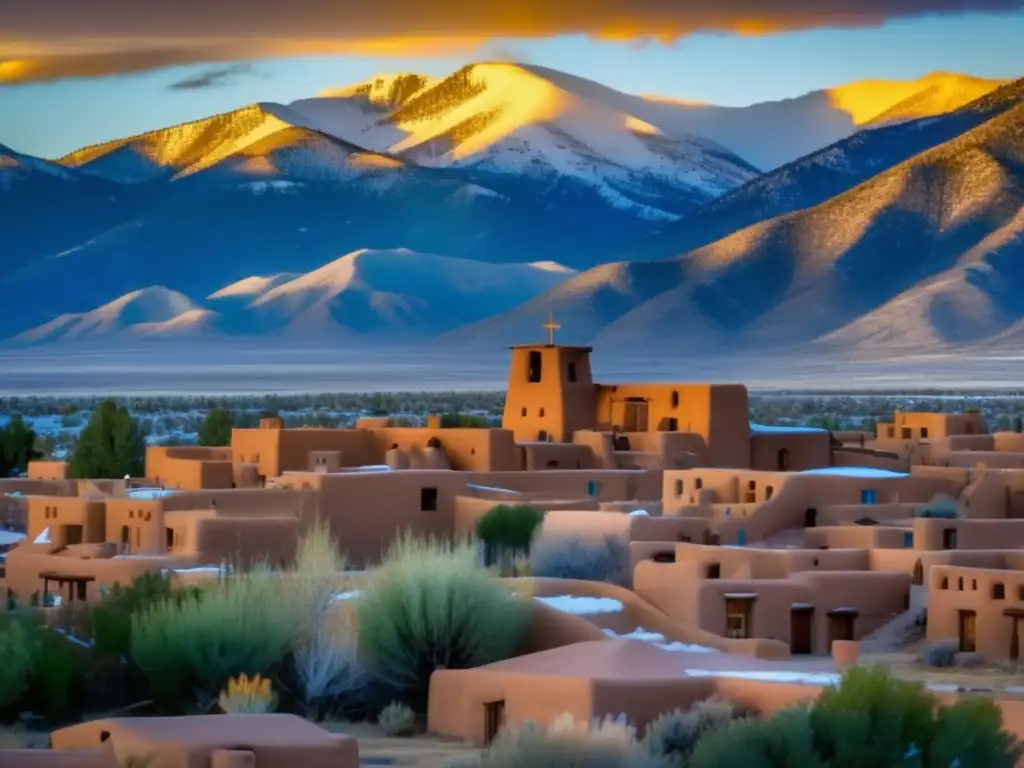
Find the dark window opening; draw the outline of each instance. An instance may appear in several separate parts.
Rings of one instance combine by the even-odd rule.
[[[703,488],[703,484],[702,479],[698,478],[694,480],[694,486],[695,490],[700,490]]]
[[[926,427],[922,427],[920,431],[921,433],[921,438],[925,440],[928,436],[928,428]]]
[[[676,563],[676,556],[674,551],[663,551],[661,552],[657,552],[653,555],[652,560],[657,563]]]
[[[576,364],[573,362],[568,362],[568,368],[567,377],[569,382],[577,382],[577,377]]]
[[[683,480],[678,480],[678,478],[675,482],[675,493],[676,497],[682,497],[684,489],[684,485]]]
[[[774,490],[773,486],[767,486],[765,490],[765,501],[769,500],[773,497]]]
[[[536,350],[529,353],[528,383],[540,383],[542,375],[542,357],[541,352]]]
[[[777,467],[778,471],[789,471],[790,463],[790,455],[788,449],[779,449],[777,456]]]
[[[527,408],[525,407],[524,406],[521,410],[521,415],[522,417],[526,417],[527,415]]]
[[[721,579],[721,565],[716,563],[706,566],[706,579]]]
[[[666,431],[673,432],[677,432],[679,428],[678,419],[674,417],[667,418],[667,427]]]
[[[172,550],[174,546],[174,530],[169,527],[165,529],[165,534],[166,550]]]
[[[545,410],[544,408],[540,408],[539,411],[539,417],[543,418],[545,415]]]
[[[82,544],[84,537],[84,530],[82,525],[68,525],[64,527],[64,544],[69,545]]]
[[[438,488],[423,488],[421,491],[421,511],[436,511],[438,507]]]
[[[1000,583],[996,583],[992,585],[992,599],[997,600],[1001,600],[1005,599],[1005,588],[1004,584]]]
[[[672,391],[671,398],[671,408],[678,408],[680,401],[679,391]]]
[[[558,468],[560,463],[556,460],[548,460],[546,466],[549,468]]]
[[[912,428],[902,428],[902,439],[912,439]]]

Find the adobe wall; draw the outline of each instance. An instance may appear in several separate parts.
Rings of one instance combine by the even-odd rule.
[[[88,499],[79,497],[39,496],[31,496],[24,499],[27,513],[27,538],[33,541],[48,528],[50,529],[50,542],[57,546],[69,543],[85,543],[105,541],[105,532],[106,506],[105,501]],[[69,527],[81,527],[79,541],[73,541]]]
[[[498,499],[459,494],[454,498],[454,519],[452,537],[457,540],[474,535],[478,521],[495,507],[503,504],[510,505],[525,505],[535,507],[545,512],[545,521],[551,515],[563,515],[567,509],[577,509],[587,502],[580,500],[568,500],[534,499],[529,496],[520,496]],[[598,509],[580,513],[589,515],[600,514]]]
[[[944,541],[945,531],[956,530],[956,550],[1001,550],[1024,547],[1024,520],[952,519],[930,518],[916,518],[914,522],[914,540],[916,549],[925,550],[945,550]]]
[[[854,620],[854,640],[864,637],[906,609],[911,578],[909,574],[865,571],[846,571],[814,572],[802,571],[782,580],[745,579],[703,579],[699,585],[697,615],[698,626],[712,633],[725,635],[727,627],[726,610],[729,595],[757,595],[752,601],[749,636],[777,640],[790,645],[792,624],[791,611],[794,604],[812,606],[812,648],[815,653],[826,654],[830,652],[829,612],[853,608],[857,614]]]
[[[7,556],[5,577],[7,585],[22,601],[27,602],[33,593],[42,592],[43,584],[39,574],[46,571],[52,571],[82,576],[93,576],[95,580],[87,585],[87,597],[90,602],[98,600],[101,588],[116,583],[129,584],[140,574],[181,562],[170,558],[150,557],[81,558],[57,554],[47,554],[47,548],[40,545],[23,545],[10,551]],[[51,583],[50,592],[57,593],[57,585]],[[62,592],[66,599],[67,589],[66,584]]]
[[[281,456],[281,440],[282,430],[262,428],[233,428],[231,435],[232,460],[236,463],[250,463],[258,466],[258,474],[267,478],[277,477],[282,473]]]
[[[229,562],[245,568],[263,562],[276,567],[286,567],[294,562],[297,550],[299,533],[298,520],[294,517],[226,517],[198,518],[194,524],[196,561],[197,565]]]
[[[69,478],[69,464],[65,461],[53,461],[35,460],[28,462],[26,475],[28,479],[37,480],[65,480]]]
[[[738,639],[722,637],[698,627],[696,623],[681,621],[667,614],[631,590],[604,582],[567,579],[530,578],[505,580],[512,584],[521,584],[531,594],[538,597],[572,596],[601,598],[620,602],[623,610],[585,615],[581,617],[601,629],[609,629],[620,634],[628,634],[640,627],[662,635],[667,641],[703,646],[725,652],[770,659],[785,658],[789,655],[788,647],[780,642],[764,639]]]
[[[831,435],[827,432],[759,432],[755,430],[750,435],[751,456],[750,465],[754,470],[773,471],[800,471],[830,466],[832,462],[832,454]]]
[[[932,567],[929,583],[929,600],[927,638],[929,643],[960,637],[960,612],[973,612],[975,624],[974,630],[975,650],[990,661],[1006,660],[1012,657],[1014,620],[1003,613],[1009,609],[1024,612],[1024,573],[1016,571],[950,566]],[[1018,652],[1022,651],[1019,640],[1024,638],[1018,638]],[[995,591],[997,586],[1002,588],[1001,592]]]
[[[994,450],[1002,452],[1024,452],[1024,433],[1008,432],[997,432],[992,434],[994,445]]]
[[[522,469],[513,433],[504,429],[456,428],[431,429],[421,428],[384,428],[367,433],[372,447],[371,460],[365,463],[383,463],[385,452],[396,444],[400,450],[411,452],[423,452],[431,440],[437,440],[452,469],[468,471],[513,471]]]
[[[589,445],[572,443],[540,442],[520,444],[518,448],[525,457],[525,465],[521,467],[513,466],[495,467],[502,470],[521,469],[528,471],[537,471],[555,469],[595,469],[604,465],[596,458],[593,450]],[[477,471],[486,471],[487,467],[472,467]]]
[[[869,518],[878,522],[891,523],[898,521],[913,521],[915,512],[922,504],[915,502],[913,503],[895,503],[870,505],[860,504],[825,504],[817,507],[817,522],[819,526],[845,526],[855,524],[858,519]]]
[[[49,480],[25,478],[0,478],[0,497],[4,494],[18,493],[22,495],[61,496],[73,496],[77,495],[78,482],[74,479],[62,480]]]
[[[916,544],[913,529],[881,526],[866,526],[846,525],[810,528],[804,530],[804,546],[809,549],[835,549],[908,548],[908,536],[910,545]]]
[[[146,477],[165,487],[187,489],[220,488],[232,488],[234,481],[234,475],[232,461],[232,449],[227,447],[173,446],[148,446],[146,450],[145,467]]]

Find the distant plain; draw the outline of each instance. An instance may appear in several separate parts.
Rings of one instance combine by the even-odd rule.
[[[24,348],[0,348],[0,396],[174,395],[220,395],[268,393],[497,391],[505,389],[508,359],[507,348],[484,352],[425,344],[418,347],[350,346],[311,341],[238,339],[230,341],[167,341],[142,343],[132,346],[82,343]],[[674,356],[658,359],[654,340],[650,349],[639,349],[632,355],[595,351],[593,358],[593,374],[597,382],[614,383],[633,381],[741,382],[754,391],[842,392],[959,391],[980,393],[1015,390],[1024,382],[1024,355],[999,357],[925,356],[883,360],[840,360],[804,354],[761,356]]]

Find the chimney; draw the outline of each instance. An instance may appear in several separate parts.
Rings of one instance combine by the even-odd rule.
[[[261,417],[259,424],[259,428],[262,430],[279,430],[283,428],[283,421],[279,416]]]

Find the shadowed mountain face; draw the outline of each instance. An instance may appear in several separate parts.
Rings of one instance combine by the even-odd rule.
[[[864,344],[897,343],[906,349],[919,342],[936,347],[980,343],[1024,317],[1024,305],[1014,289],[1021,254],[1020,219],[1024,198],[1024,84],[1023,80],[947,118],[864,133],[827,151],[840,169],[849,143],[864,150],[875,140],[888,147],[896,130],[917,140],[919,130],[956,136],[881,172],[861,184],[805,210],[767,218],[669,259],[611,264],[581,274],[509,314],[456,332],[454,339],[496,341],[520,338],[552,307],[563,319],[565,340],[628,347],[647,337],[681,350],[784,348],[823,340],[821,350],[839,351]],[[821,161],[820,155],[758,180],[731,197],[748,195],[753,204],[771,212],[788,191],[797,197],[814,184],[790,185],[792,176]],[[958,135],[953,129],[966,124],[976,126]],[[835,185],[831,171],[821,178]],[[691,217],[696,224],[707,214]],[[724,200],[708,207],[721,209]]]
[[[309,273],[248,277],[211,293],[205,299],[195,300],[159,285],[132,292],[88,312],[66,314],[19,335],[16,341],[25,343],[117,335],[124,337],[169,337],[223,334],[240,335],[287,334],[329,338],[365,336],[419,339],[510,309],[572,276],[574,271],[553,263],[519,264],[491,264],[402,250],[363,250],[341,257]]]
[[[538,321],[556,309],[568,339],[626,346],[651,338],[689,350],[741,346],[777,348],[814,342],[822,350],[858,349],[873,344],[979,345],[1021,334],[1014,282],[1020,238],[1019,113],[1024,87],[938,73],[912,83],[859,83],[770,104],[725,108],[627,94],[554,70],[522,65],[480,63],[440,79],[408,74],[388,76],[286,105],[262,102],[233,112],[79,150],[53,163],[0,148],[0,268],[6,299],[0,311],[0,336],[34,341],[103,335],[340,334],[446,338],[490,344],[536,338]],[[754,166],[771,167],[800,148],[813,153],[761,176]],[[845,139],[821,150],[824,137]]]

